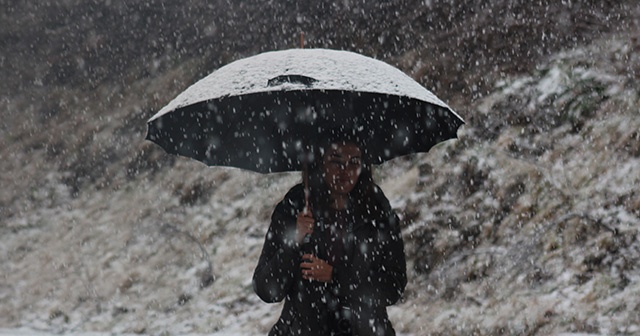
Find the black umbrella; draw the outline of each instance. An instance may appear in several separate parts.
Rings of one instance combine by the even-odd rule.
[[[426,152],[437,143],[456,137],[457,130],[465,121],[433,94],[396,68],[377,60],[351,52],[320,49],[293,49],[260,54],[228,64],[188,88],[149,120],[147,139],[156,143],[170,153],[190,157],[210,165],[230,166],[265,173],[302,170],[313,151],[313,145],[337,132],[357,136],[366,163],[378,164],[393,158],[417,152]]]

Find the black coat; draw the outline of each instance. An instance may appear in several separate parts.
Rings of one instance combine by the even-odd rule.
[[[333,265],[333,275],[331,283],[303,280],[300,265],[302,251],[295,241],[296,215],[304,209],[304,192],[301,184],[291,189],[280,203],[275,208],[260,258],[253,277],[254,290],[263,301],[270,303],[285,301],[281,316],[268,335],[333,335],[336,311],[348,311],[344,317],[351,321],[352,335],[396,335],[387,315],[386,307],[395,303],[401,298],[407,281],[404,248],[396,214],[379,188],[375,198],[376,218],[366,216],[350,225],[344,263]],[[314,239],[321,239],[322,232],[317,225],[313,232]],[[324,260],[323,250],[319,249],[315,254]]]

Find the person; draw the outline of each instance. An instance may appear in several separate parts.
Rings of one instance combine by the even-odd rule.
[[[272,215],[262,252],[253,276],[253,287],[258,296],[266,303],[285,302],[280,317],[268,335],[396,335],[385,308],[395,303],[401,298],[407,282],[405,253],[397,216],[380,188],[374,183],[370,168],[363,160],[360,148],[355,141],[348,139],[330,140],[319,152],[319,159],[310,164],[307,195],[303,184],[295,185],[277,205]]]

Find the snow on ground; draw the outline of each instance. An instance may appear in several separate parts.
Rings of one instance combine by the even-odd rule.
[[[595,71],[584,71],[561,57],[539,74],[510,80],[479,104],[487,116],[501,113],[511,124],[489,118],[496,125],[470,125],[461,132],[461,139],[435,148],[431,153],[397,160],[378,169],[376,175],[391,202],[406,222],[405,237],[410,258],[409,283],[404,301],[388,309],[393,323],[403,335],[460,334],[508,332],[567,336],[612,334],[633,335],[640,331],[637,299],[640,295],[638,195],[639,175],[637,89],[618,84],[626,79]],[[125,335],[142,334],[175,335],[265,335],[280,313],[281,306],[262,303],[251,290],[251,275],[257,261],[273,207],[299,179],[297,174],[259,175],[227,169],[211,168],[179,157],[171,167],[127,177],[125,171],[115,171],[112,185],[87,187],[76,196],[64,182],[64,173],[52,170],[24,192],[29,194],[15,202],[19,211],[3,221],[1,229],[0,335]],[[511,112],[524,105],[531,120],[522,124]],[[536,118],[565,107],[565,114],[546,120]],[[500,129],[494,140],[482,133],[491,126]],[[591,92],[609,92],[606,103],[594,98]],[[40,161],[24,168],[33,173]],[[201,286],[210,274],[216,281]]]

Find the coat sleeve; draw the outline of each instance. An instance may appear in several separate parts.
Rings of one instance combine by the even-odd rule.
[[[375,223],[376,231],[373,246],[367,258],[370,262],[366,270],[362,272],[364,276],[360,276],[359,295],[361,300],[369,301],[374,306],[386,306],[394,304],[402,297],[407,283],[406,264],[404,245],[401,234],[398,217],[380,189],[377,194],[377,206],[381,207],[380,211],[381,217]]]
[[[299,268],[299,246],[295,241],[296,204],[292,198],[296,190],[292,189],[276,207],[271,218],[271,223],[265,238],[264,246],[253,276],[253,288],[257,295],[264,301],[268,303],[280,302],[286,297],[295,279],[295,275]]]
[[[370,276],[371,282],[379,294],[379,297],[384,305],[391,305],[397,302],[401,298],[407,283],[405,251],[399,225],[399,220],[395,212],[391,210],[388,214],[389,220],[385,227],[380,230],[378,234],[378,250],[372,265]]]

